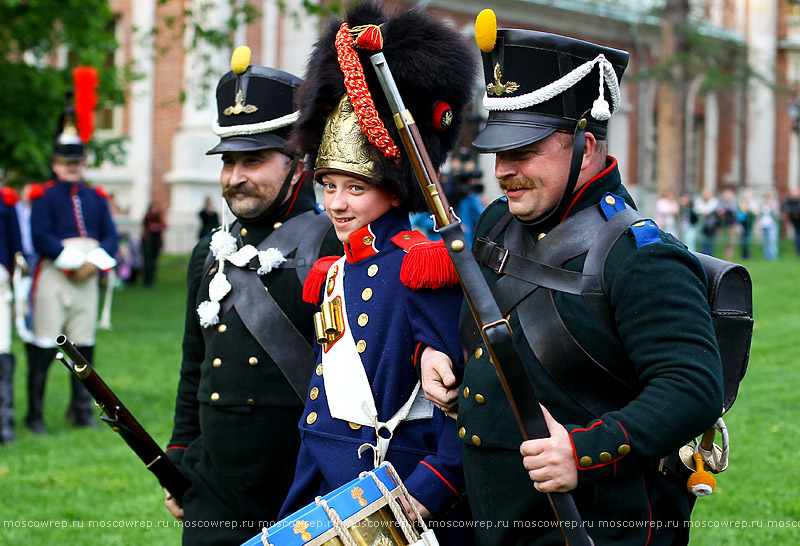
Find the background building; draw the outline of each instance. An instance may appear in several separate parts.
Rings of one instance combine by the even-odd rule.
[[[650,215],[657,195],[664,190],[689,191],[753,188],[758,195],[772,188],[782,198],[790,187],[800,187],[800,104],[791,93],[800,83],[800,6],[786,0],[499,0],[492,3],[500,27],[514,26],[564,34],[630,51],[631,59],[622,87],[624,104],[609,124],[610,153],[619,159],[623,177],[645,213]],[[109,0],[117,16],[116,33],[120,46],[112,58],[118,65],[132,61],[142,77],[132,82],[127,105],[105,113],[96,137],[124,137],[127,156],[122,165],[89,170],[86,177],[113,194],[120,229],[137,236],[141,219],[152,199],[168,208],[167,252],[187,252],[195,242],[199,224],[198,213],[208,196],[219,199],[219,157],[203,155],[217,140],[210,128],[215,116],[214,87],[219,76],[227,70],[231,51],[209,46],[189,47],[195,37],[192,25],[169,27],[166,22],[182,19],[184,1]],[[302,0],[285,0],[281,9],[276,0],[263,0],[257,3],[264,16],[257,22],[239,26],[232,42],[249,45],[253,52],[252,63],[271,65],[302,76],[306,58],[317,35],[320,19],[305,12]],[[461,0],[433,0],[422,2],[471,35],[476,14],[488,4]],[[191,0],[196,19],[204,28],[213,28],[230,16],[230,0]],[[691,61],[684,68],[663,64],[674,55],[676,22],[682,17],[692,21],[698,31],[684,46]],[[493,156],[479,157],[488,195],[500,194],[493,177]],[[485,115],[476,96],[473,123],[466,124],[468,131],[477,132]],[[763,79],[725,79],[725,69],[741,75],[746,65]],[[666,75],[675,83],[665,84]]]

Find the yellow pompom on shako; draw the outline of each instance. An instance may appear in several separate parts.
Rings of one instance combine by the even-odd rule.
[[[497,21],[496,16],[493,10],[487,8],[481,11],[476,18],[475,29],[475,36],[477,44],[480,50],[487,53],[494,49],[497,37]]]
[[[231,70],[236,74],[241,74],[246,71],[250,63],[251,55],[251,49],[247,46],[239,46],[234,51],[231,58]]]

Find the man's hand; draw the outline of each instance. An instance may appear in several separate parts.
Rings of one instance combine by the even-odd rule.
[[[411,508],[404,495],[401,495],[399,498],[400,503],[411,521],[416,523],[417,519],[416,515]],[[413,496],[409,495],[409,496],[413,502],[422,518],[426,520],[431,518],[432,515],[427,508],[416,500]]]
[[[184,521],[184,513],[183,509],[177,501],[172,495],[169,491],[164,488],[165,495],[165,499],[164,503],[166,507],[178,521]]]
[[[520,452],[523,456],[523,465],[537,490],[544,493],[567,492],[576,488],[578,483],[578,473],[572,443],[569,435],[565,428],[553,418],[545,407],[541,406],[550,435],[550,438],[527,440],[521,444]]]
[[[421,382],[423,390],[427,398],[445,412],[452,412],[457,409],[458,401],[458,388],[453,370],[453,363],[447,355],[430,347],[425,347],[420,361],[421,371]]]
[[[93,263],[87,261],[77,269],[73,270],[72,274],[69,279],[78,284],[82,283],[93,277],[97,273],[98,269]]]

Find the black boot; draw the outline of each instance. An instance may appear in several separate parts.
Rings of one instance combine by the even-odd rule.
[[[97,426],[94,416],[94,408],[93,399],[83,385],[75,376],[71,374],[71,387],[72,395],[70,404],[67,412],[68,418],[72,418],[74,427],[79,427],[96,428]],[[94,346],[75,347],[85,358],[91,366],[93,361]]]
[[[45,431],[43,421],[43,407],[45,387],[48,369],[56,353],[55,348],[43,348],[30,344],[25,344],[28,358],[28,413],[25,419],[25,425],[35,433],[42,435]]]
[[[10,354],[0,354],[0,444],[7,444],[15,442],[14,423],[13,375],[15,364],[14,355]]]

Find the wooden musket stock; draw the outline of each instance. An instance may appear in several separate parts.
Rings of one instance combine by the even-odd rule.
[[[169,460],[164,452],[134,417],[65,335],[61,334],[55,341],[62,353],[56,356],[81,382],[86,389],[95,400],[97,405],[103,412],[101,419],[117,432],[156,477],[161,484],[181,503],[183,497],[190,484],[174,464]],[[65,360],[64,355],[70,358]]]

